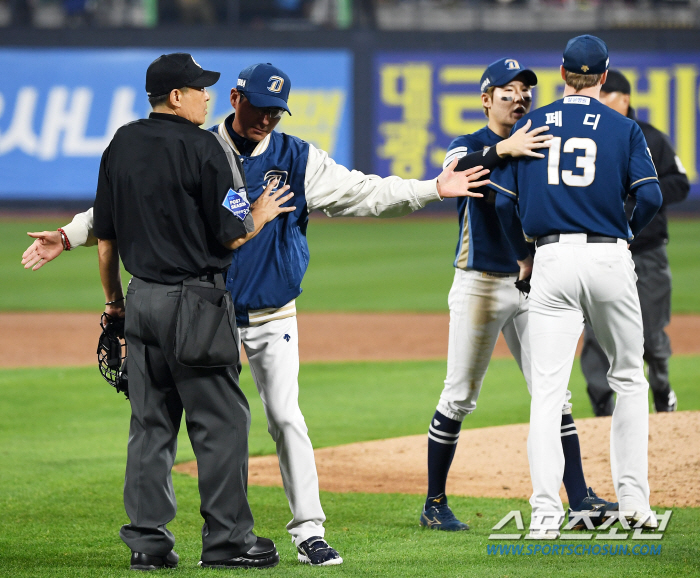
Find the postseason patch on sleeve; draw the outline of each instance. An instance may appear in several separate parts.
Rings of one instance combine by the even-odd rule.
[[[223,201],[222,205],[241,221],[244,221],[246,217],[250,212],[250,203],[248,200],[245,188],[240,188],[237,192],[230,188]]]

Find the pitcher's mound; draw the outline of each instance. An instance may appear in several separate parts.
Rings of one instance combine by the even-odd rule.
[[[337,492],[400,493],[424,494],[427,484],[427,434],[319,449],[315,452],[321,490]],[[462,431],[447,486],[448,495],[484,497],[529,498],[532,492],[527,457],[526,442],[529,424],[519,424]],[[700,446],[697,442],[697,433],[700,429],[700,411],[650,415],[649,461],[649,479],[651,490],[651,503],[656,506],[700,506]],[[610,470],[609,454],[610,418],[589,418],[576,421],[580,439],[586,480],[602,498],[615,500]],[[254,485],[282,486],[277,456],[251,457],[249,468],[249,482]],[[196,476],[196,462],[190,462],[174,467],[178,471]],[[562,488],[562,499],[567,500]]]

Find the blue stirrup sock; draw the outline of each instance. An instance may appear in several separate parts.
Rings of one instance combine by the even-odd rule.
[[[435,498],[445,493],[446,482],[450,467],[455,453],[461,427],[461,422],[451,419],[436,411],[429,427],[428,440],[428,497],[426,505],[431,498]]]
[[[588,494],[582,465],[579,439],[574,421],[571,414],[562,415],[561,422],[561,439],[562,447],[565,459],[565,465],[563,481],[569,501],[570,508],[575,511],[579,509],[583,500]]]

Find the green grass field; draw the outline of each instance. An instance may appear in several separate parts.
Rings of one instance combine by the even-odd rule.
[[[314,363],[302,364],[300,375],[300,404],[315,448],[326,447],[350,443],[425,433],[441,391],[445,372],[445,361],[420,361],[414,362]],[[3,404],[0,410],[0,432],[13,436],[12,451],[31,453],[34,443],[45,443],[43,424],[57,413],[62,416],[57,426],[60,435],[78,435],[71,443],[80,443],[86,451],[92,443],[89,435],[81,435],[87,419],[94,420],[94,425],[111,431],[125,443],[128,431],[129,403],[103,381],[95,367],[0,370],[0,389],[3,393]],[[465,420],[463,428],[477,428],[527,422],[529,418],[529,396],[522,376],[513,359],[492,360],[480,397],[477,411]],[[248,368],[244,366],[241,378],[241,386],[248,399],[251,410],[250,455],[275,454],[275,447],[268,432],[262,405]],[[679,400],[679,410],[700,410],[700,391],[697,387],[698,358],[693,356],[676,356],[671,359],[671,375]],[[577,419],[593,416],[585,391],[585,384],[577,362],[570,382],[574,415]],[[177,462],[188,461],[194,457],[183,425],[180,439]],[[24,425],[25,419],[38,427]],[[13,434],[14,428],[19,428],[17,436]],[[320,397],[324,404],[315,403]]]
[[[301,311],[446,311],[448,291],[454,274],[452,265],[458,229],[455,218],[411,218],[384,220],[314,218],[309,226],[308,236],[311,252],[310,266],[303,284],[304,292],[296,303]],[[26,231],[53,229],[64,224],[62,220],[35,222],[2,220],[0,224],[0,274],[3,289],[0,295],[0,310],[100,311],[103,300],[96,263],[97,257],[95,248],[81,248],[65,255],[36,272],[25,271],[20,264],[21,255],[30,243]],[[697,289],[700,283],[700,221],[680,220],[671,222],[669,252],[674,279],[673,311],[677,313],[700,313]]]
[[[118,576],[126,574],[128,551],[118,538],[118,527],[126,521],[121,499],[129,414],[128,403],[104,384],[94,368],[0,370],[0,462],[0,575],[29,577]],[[455,535],[420,530],[416,524],[423,497],[406,495],[323,494],[322,499],[328,517],[327,536],[347,560],[341,568],[313,569],[299,565],[283,527],[291,516],[282,489],[251,487],[250,496],[258,533],[275,539],[283,561],[270,575],[417,576],[518,576],[695,576],[700,570],[698,527],[700,509],[676,509],[657,556],[488,556],[489,535],[491,527],[511,509],[522,509],[527,520],[528,504],[518,500],[455,498],[450,503],[472,526],[472,532]],[[444,364],[437,362],[416,362],[405,364],[310,364],[302,367],[303,388],[300,402],[316,446],[334,445],[360,440],[424,433],[439,393]],[[474,427],[526,420],[528,398],[514,362],[501,359],[490,368],[479,409],[467,426]],[[196,480],[176,473],[174,477],[180,513],[170,525],[178,540],[176,547],[183,559],[178,576],[201,575],[196,566],[201,541]],[[694,386],[694,358],[677,357],[672,361],[675,383],[683,409],[700,409],[700,396]],[[251,448],[254,454],[273,451],[265,427],[262,409],[246,369],[242,384],[252,404]],[[581,377],[577,374],[572,384],[575,400],[583,395]],[[192,457],[185,439],[180,446],[179,460]],[[589,414],[584,404],[574,406],[577,418]],[[322,408],[313,402],[322,392],[325,402]]]
[[[95,367],[81,368],[0,370],[0,576],[57,577],[127,575],[128,551],[117,535],[119,526],[127,521],[121,499],[128,432],[129,404],[103,382]],[[328,538],[346,559],[344,565],[325,569],[300,566],[284,528],[291,515],[283,490],[251,486],[249,495],[258,534],[275,539],[282,558],[280,566],[264,575],[318,576],[543,577],[700,576],[699,509],[676,509],[657,556],[494,556],[486,553],[492,526],[510,510],[522,509],[527,523],[529,505],[519,500],[452,498],[450,504],[473,529],[465,534],[420,531],[417,523],[423,496],[322,493]],[[451,263],[457,229],[455,219],[410,219],[386,221],[314,219],[309,230],[312,259],[298,307],[307,311],[444,311],[452,274]],[[302,364],[300,402],[315,447],[425,433],[442,387],[446,362]],[[20,256],[29,243],[25,231],[57,228],[64,221],[18,222],[0,221],[0,279],[0,310],[99,311],[103,307],[94,249],[77,249],[35,273],[21,269]],[[464,424],[470,428],[527,422],[529,414],[529,397],[521,375],[513,360],[493,360],[476,411]],[[671,224],[670,258],[674,276],[674,312],[700,312],[696,288],[700,277],[698,221],[676,221]],[[174,474],[179,511],[170,527],[176,535],[181,561],[177,576],[201,576],[204,571],[197,568],[201,530],[196,479]],[[699,357],[673,357],[670,372],[681,410],[700,410]],[[246,367],[240,380],[251,405],[250,455],[274,454],[260,401]],[[577,363],[571,381],[575,418],[592,416]],[[195,457],[182,427],[177,461]]]

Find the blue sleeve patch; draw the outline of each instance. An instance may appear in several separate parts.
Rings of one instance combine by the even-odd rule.
[[[250,211],[250,203],[248,200],[245,188],[240,188],[237,192],[230,188],[223,201],[222,205],[236,217],[243,222]]]

